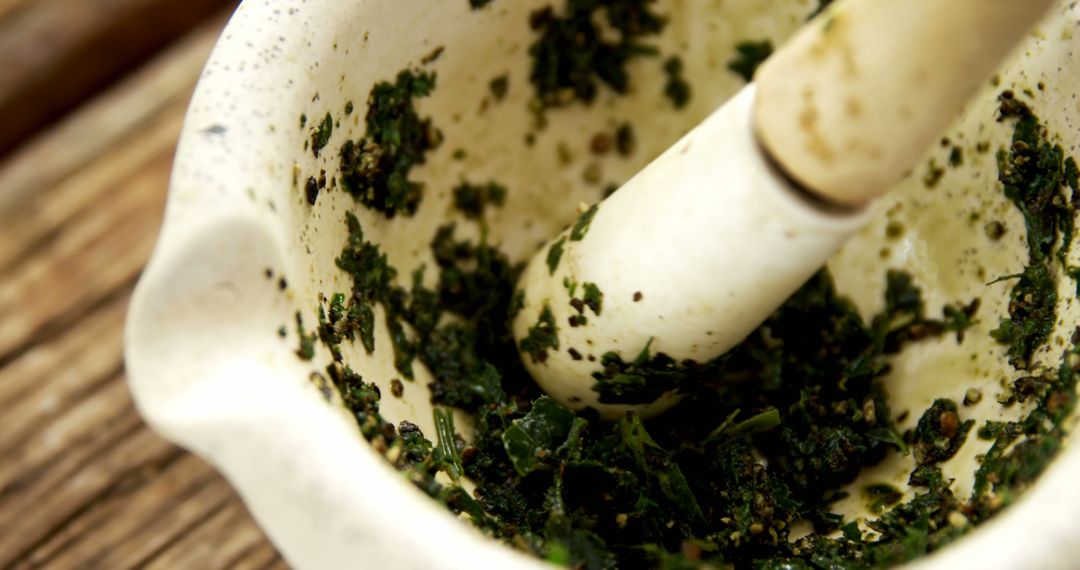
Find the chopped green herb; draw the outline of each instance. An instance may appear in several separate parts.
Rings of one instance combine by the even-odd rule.
[[[545,305],[539,316],[537,323],[528,329],[528,335],[520,341],[521,351],[528,354],[534,363],[543,362],[547,360],[549,349],[555,350],[559,349],[558,330],[552,311],[549,306]]]
[[[317,336],[313,333],[309,334],[305,331],[301,315],[298,311],[295,316],[296,322],[296,327],[299,343],[296,353],[301,359],[308,361],[312,360],[315,355],[315,349],[314,344]]]
[[[312,206],[316,204],[319,193],[319,188],[317,179],[313,177],[309,177],[305,184],[305,195],[307,203]]]
[[[736,423],[735,421],[740,414],[740,410],[735,410],[715,429],[705,438],[704,443],[719,442],[731,442],[749,435],[769,430],[781,424],[780,414],[777,409],[773,408],[757,414],[743,421]]]
[[[546,258],[546,262],[549,269],[549,273],[553,275],[557,269],[561,260],[564,250],[566,239],[565,237],[560,237],[557,241],[550,246]]]
[[[325,370],[365,438],[422,491],[480,527],[487,534],[553,562],[588,569],[622,567],[702,568],[713,567],[757,568],[886,567],[908,561],[945,546],[1016,499],[1034,481],[1063,444],[1066,421],[1075,409],[1080,330],[1056,371],[1030,368],[1008,386],[1005,403],[1024,403],[1026,416],[1015,422],[984,422],[977,436],[992,443],[979,468],[971,498],[956,497],[937,464],[954,455],[975,423],[961,420],[956,403],[940,399],[922,414],[917,427],[900,438],[881,380],[888,368],[887,356],[917,341],[954,333],[960,343],[979,310],[978,300],[944,307],[940,318],[928,318],[921,290],[904,271],[887,272],[883,310],[868,321],[837,292],[826,270],[812,278],[741,345],[711,362],[676,361],[646,345],[631,363],[612,353],[602,355],[595,388],[603,402],[646,403],[671,390],[685,395],[672,411],[646,422],[632,414],[610,424],[587,410],[578,417],[541,393],[522,365],[522,354],[539,362],[559,346],[558,327],[547,305],[525,339],[516,343],[509,327],[525,298],[516,285],[522,269],[487,242],[482,216],[466,217],[481,226],[479,243],[455,238],[455,225],[440,226],[430,244],[438,275],[435,287],[425,288],[423,267],[413,273],[411,289],[398,285],[398,273],[376,245],[366,241],[356,216],[346,215],[350,235],[337,264],[353,278],[352,291],[320,299],[318,336],[335,359]],[[1021,352],[1048,344],[1036,338],[1042,321],[1040,292],[1054,288],[1071,236],[1071,197],[1064,194],[1076,176],[1074,161],[1052,159],[1038,172],[1061,173],[1050,208],[1034,208],[1029,192],[1012,192],[1008,184],[1030,190],[1035,177],[1005,182],[1006,192],[1021,196],[1028,232],[1057,231],[1046,249],[1040,239],[1029,239],[1032,260],[1015,286],[1008,321]],[[380,390],[344,365],[340,344],[355,337],[374,350],[374,305],[384,310],[399,369],[410,368],[417,357],[431,374],[436,431],[434,444],[411,422],[390,425],[379,413]],[[861,470],[910,447],[919,465],[908,476],[916,494],[907,500],[894,488],[876,485],[863,491],[879,518],[864,521],[869,533],[829,508]],[[564,282],[579,317],[601,313],[602,296],[595,284]],[[450,407],[470,412],[475,426],[467,442],[455,432]],[[440,472],[476,482],[475,494],[434,477]],[[803,520],[812,524],[816,532],[791,541],[791,526]],[[597,360],[584,346],[565,347],[572,358]],[[1034,167],[1007,154],[1014,170]],[[404,385],[394,378],[389,390],[399,396]],[[1020,340],[1035,323],[1034,341]],[[557,268],[565,237],[549,270]],[[969,390],[964,405],[979,401]]]
[[[1035,351],[1047,341],[1053,330],[1056,314],[1057,295],[1054,282],[1047,264],[1037,263],[1026,267],[1024,273],[1008,278],[1018,278],[1017,283],[1010,292],[1009,318],[1001,321],[998,327],[991,332],[991,336],[999,342],[1009,345],[1010,364],[1018,368],[1026,370]]]
[[[399,73],[394,83],[380,82],[375,85],[369,97],[366,119],[367,134],[360,140],[345,142],[340,151],[341,182],[345,190],[366,206],[391,218],[398,214],[410,216],[415,213],[422,198],[422,184],[408,179],[414,166],[424,163],[428,152],[441,144],[441,134],[433,125],[430,118],[421,118],[414,107],[414,99],[429,96],[435,85],[435,75],[427,72],[416,73],[407,70]]]
[[[773,53],[774,49],[771,41],[767,39],[759,41],[743,41],[735,45],[736,55],[727,65],[728,69],[739,75],[747,82],[751,82],[758,67]]]
[[[900,501],[903,497],[903,493],[892,486],[887,484],[873,484],[864,488],[864,496],[872,513],[880,515],[889,507],[894,505]]]
[[[428,54],[421,59],[421,65],[428,65],[434,62],[439,59],[445,50],[445,46],[439,46],[435,48]]]
[[[571,230],[570,237],[570,241],[580,241],[584,239],[590,228],[593,219],[599,208],[599,204],[595,204],[579,216]]]
[[[311,139],[311,148],[315,156],[318,157],[320,152],[328,143],[332,135],[334,124],[331,114],[328,112],[323,120],[312,134]]]
[[[600,316],[603,302],[603,294],[595,283],[585,282],[583,285],[584,297],[583,299],[584,305],[591,309],[596,316]]]
[[[676,109],[682,109],[688,104],[691,97],[691,89],[689,84],[683,76],[683,64],[681,59],[677,56],[672,56],[665,61],[663,68],[667,76],[667,78],[664,88],[664,94],[672,103]]]
[[[963,150],[959,147],[953,147],[950,152],[949,159],[949,165],[954,168],[958,167],[963,165]]]
[[[621,123],[616,130],[615,141],[616,152],[621,156],[627,157],[633,154],[636,149],[636,138],[632,126],[628,123]]]
[[[454,189],[454,205],[456,209],[464,214],[468,219],[481,219],[485,210],[489,205],[501,207],[505,202],[507,192],[505,187],[495,182],[479,185],[464,182]]]
[[[927,170],[923,178],[923,183],[925,187],[931,189],[937,187],[937,186],[945,175],[945,169],[937,164],[934,159],[930,159],[927,168]]]
[[[568,277],[564,277],[563,284],[564,288],[567,290],[568,296],[574,298],[576,291],[578,283],[573,281]]]
[[[926,410],[915,428],[912,441],[912,446],[916,460],[920,464],[940,463],[953,457],[963,443],[974,422],[973,420],[960,421],[956,403],[947,399],[938,399]]]
[[[575,419],[574,413],[548,397],[544,396],[533,402],[531,411],[520,420],[516,420],[501,435],[508,456],[518,474],[523,477],[545,464],[545,458],[554,458],[556,449],[566,441]]]
[[[1051,260],[1060,235],[1062,244],[1055,254],[1063,266],[1070,247],[1073,233],[1075,211],[1063,189],[1069,187],[1075,192],[1075,161],[1066,160],[1062,147],[1050,142],[1045,129],[1026,104],[1016,99],[1010,90],[999,95],[1001,120],[1014,119],[1015,123],[1011,147],[998,152],[999,180],[1004,186],[1005,196],[1013,202],[1023,215],[1027,230],[1028,264],[1021,274],[1007,277],[1017,281],[1010,293],[1009,315],[992,334],[999,342],[1009,345],[1010,362],[1017,368],[1026,369],[1030,364],[1033,353],[1048,340],[1056,320],[1057,295]]]
[[[436,407],[433,412],[437,435],[437,443],[433,457],[434,461],[455,481],[461,478],[463,474],[462,460],[458,446],[458,437],[454,425],[452,412],[448,408]]]
[[[490,90],[495,101],[502,101],[507,95],[509,87],[509,75],[505,73],[491,80],[489,84]]]
[[[349,234],[347,243],[337,261],[337,266],[344,271],[353,276],[354,283],[349,305],[343,313],[348,316],[333,324],[338,332],[335,336],[343,335],[348,339],[353,333],[358,333],[367,352],[372,353],[375,347],[374,330],[374,304],[378,302],[386,303],[391,295],[392,283],[397,274],[396,269],[390,266],[385,254],[373,243],[366,241],[358,219],[352,213],[347,213],[346,218]]]
[[[534,87],[539,110],[564,106],[576,100],[588,104],[594,101],[601,82],[619,94],[627,92],[630,82],[626,64],[635,57],[657,54],[656,50],[641,40],[659,33],[665,25],[665,19],[650,9],[655,0],[567,0],[561,13],[549,6],[533,12],[529,24],[539,35],[528,51],[533,61],[530,80]]]
[[[650,351],[651,339],[632,362],[626,363],[619,354],[612,352],[605,353],[601,359],[602,370],[594,373],[593,376],[597,381],[592,388],[597,392],[601,403],[634,404],[645,404],[652,403],[665,393],[682,388],[690,375],[688,371],[678,366],[672,358],[662,352],[652,356]]]

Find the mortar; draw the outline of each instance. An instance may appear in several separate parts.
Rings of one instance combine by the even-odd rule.
[[[494,2],[476,11],[464,0],[414,3],[311,0],[293,5],[249,0],[235,13],[204,72],[183,129],[161,239],[133,300],[125,341],[131,384],[139,409],[157,432],[205,457],[228,478],[288,561],[300,567],[530,568],[542,563],[482,536],[409,484],[364,441],[333,389],[311,375],[330,359],[323,349],[311,363],[296,358],[295,313],[313,329],[320,298],[352,286],[334,263],[346,238],[345,212],[355,212],[369,240],[377,242],[404,276],[431,260],[428,245],[436,227],[455,217],[450,189],[462,180],[498,180],[510,189],[506,204],[490,220],[490,238],[516,261],[524,261],[545,240],[576,219],[578,204],[599,201],[607,184],[625,181],[743,85],[726,67],[737,41],[769,38],[777,45],[804,22],[816,2],[735,0],[716,2],[659,1],[656,10],[671,17],[665,31],[652,42],[665,54],[680,54],[694,91],[688,107],[676,111],[663,93],[664,75],[658,59],[638,58],[629,65],[634,88],[624,97],[602,90],[593,106],[575,105],[549,113],[541,131],[529,104],[529,14],[547,1]],[[1004,409],[994,401],[1002,378],[1015,378],[1002,346],[988,337],[1008,305],[1009,285],[986,282],[1021,270],[1026,259],[1023,220],[998,187],[994,150],[1007,143],[1012,130],[995,122],[996,94],[1007,88],[1033,91],[1028,101],[1070,155],[1075,152],[1080,70],[1071,65],[1078,13],[1064,1],[948,132],[967,158],[928,189],[924,176],[947,161],[951,147],[934,148],[908,180],[877,208],[876,220],[829,264],[839,287],[867,316],[880,308],[885,268],[904,267],[921,283],[931,313],[947,302],[981,297],[980,319],[960,345],[951,336],[914,346],[897,357],[886,381],[895,409],[913,412],[898,428],[910,428],[935,397],[962,400],[967,389],[980,386],[987,397],[963,413],[976,420],[1020,417],[1023,404]],[[310,206],[305,191],[308,178],[337,175],[340,144],[363,136],[368,91],[410,66],[435,71],[439,86],[416,106],[442,130],[444,141],[411,176],[427,188],[417,215],[386,220],[329,185]],[[1080,453],[1068,446],[1020,501],[960,541],[913,564],[917,567],[1065,567],[1073,565],[1069,545],[1080,536],[1071,525],[1080,513],[1080,494],[1070,478],[1080,467]],[[434,435],[427,372],[420,367],[400,399],[386,397],[397,374],[388,334],[380,317],[373,356],[358,345],[345,347],[345,361],[383,390],[382,411],[391,421],[408,420]],[[835,512],[864,516],[858,485],[869,482],[905,483],[913,459],[897,454],[862,474]],[[588,150],[590,134],[610,129],[630,119],[638,136],[635,150],[626,158],[596,157]],[[1054,363],[1080,318],[1071,281],[1059,281],[1059,321],[1050,346],[1036,357]],[[957,456],[943,468],[956,489],[970,489],[978,455],[989,447],[972,432]],[[316,157],[311,135],[329,112],[334,127],[328,146]],[[489,80],[508,73],[510,87],[502,101],[492,95]],[[1000,220],[1007,231],[999,242],[986,239],[982,224]],[[476,227],[459,223],[459,232],[477,239]],[[460,431],[468,432],[468,418],[458,417]],[[990,153],[974,150],[989,141]]]

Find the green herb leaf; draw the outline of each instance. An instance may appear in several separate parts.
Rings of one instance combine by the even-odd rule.
[[[580,241],[584,239],[590,228],[593,219],[599,208],[599,204],[595,204],[579,216],[571,230],[570,237],[570,241]]]
[[[520,345],[521,350],[532,358],[534,363],[546,361],[549,349],[555,350],[559,349],[558,328],[549,305],[545,305],[539,316],[536,324],[529,328],[527,336],[521,340]]]
[[[529,24],[539,35],[529,49],[532,65],[530,76],[540,109],[564,106],[576,100],[588,104],[594,101],[601,83],[618,93],[627,93],[630,83],[627,65],[633,58],[656,54],[655,48],[642,43],[642,39],[658,34],[665,26],[665,19],[649,9],[654,0],[568,0],[561,14],[550,6],[532,12]]]
[[[562,257],[566,240],[566,237],[560,237],[557,241],[552,244],[548,251],[546,258],[546,262],[549,270],[549,274],[554,275],[558,267]]]
[[[311,147],[315,156],[318,157],[320,152],[328,143],[332,135],[334,124],[331,114],[328,112],[325,117],[312,134],[311,141]]]
[[[640,469],[647,473],[655,486],[665,506],[689,524],[695,526],[705,525],[704,515],[679,466],[664,449],[657,444],[649,434],[638,416],[631,415],[619,420],[619,430],[623,443],[630,450]]]
[[[437,444],[434,459],[439,468],[447,473],[455,481],[461,478],[463,472],[461,456],[457,448],[456,433],[452,412],[446,408],[436,407],[433,412],[437,435]]]
[[[736,55],[726,66],[741,77],[747,82],[751,82],[758,67],[773,53],[774,49],[771,41],[767,39],[759,41],[743,41],[735,45]]]
[[[408,179],[414,167],[425,162],[427,153],[441,144],[441,134],[433,125],[430,118],[420,118],[413,100],[428,96],[435,86],[435,74],[405,70],[398,74],[395,82],[378,82],[370,92],[364,139],[346,141],[340,151],[341,182],[344,189],[364,205],[390,218],[400,214],[411,216],[416,212],[422,197],[422,185]]]
[[[547,457],[551,456],[559,446],[567,440],[575,419],[573,413],[546,395],[533,402],[531,411],[523,418],[515,422],[503,432],[502,439],[507,454],[517,473],[523,477],[540,467]]]
[[[683,76],[683,64],[681,58],[674,56],[666,60],[663,68],[667,78],[664,88],[664,94],[672,103],[676,109],[682,109],[688,104],[691,97],[691,89],[689,84]]]

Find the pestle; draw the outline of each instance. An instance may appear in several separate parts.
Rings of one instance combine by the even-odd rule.
[[[602,203],[583,209],[576,223],[545,245],[527,265],[520,284],[525,302],[514,318],[513,329],[526,368],[549,395],[572,409],[594,408],[605,418],[615,418],[631,410],[646,417],[658,413],[678,402],[678,391],[644,385],[649,380],[633,374],[635,361],[675,371],[717,358],[743,340],[827,261],[871,216],[873,203],[904,177],[1004,58],[1054,2],[1050,0],[912,0],[837,0],[763,64],[752,82]],[[620,376],[619,393],[596,390],[597,377]]]

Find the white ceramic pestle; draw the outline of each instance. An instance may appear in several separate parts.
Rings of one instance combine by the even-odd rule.
[[[1053,2],[1046,0],[915,0],[901,3],[870,0],[840,0],[804,28],[763,65],[753,82],[596,208],[585,210],[576,230],[567,229],[536,253],[521,280],[526,304],[514,321],[515,338],[524,339],[534,330],[555,327],[559,346],[521,352],[526,367],[547,393],[573,409],[593,408],[610,419],[632,410],[647,416],[665,410],[679,399],[671,390],[648,403],[603,396],[593,388],[605,353],[615,353],[627,364],[647,350],[650,357],[665,354],[676,367],[715,359],[741,341],[836,252],[869,219],[870,204],[903,178],[993,71]],[[586,284],[603,294],[597,311],[582,302]]]

